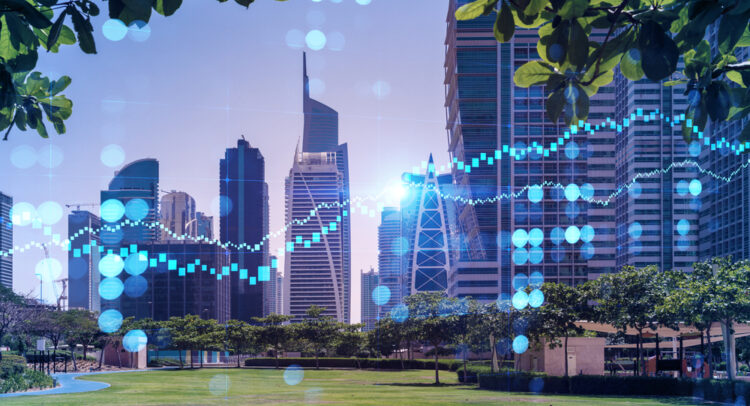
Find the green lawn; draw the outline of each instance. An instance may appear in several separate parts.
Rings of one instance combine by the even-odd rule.
[[[139,372],[98,375],[80,378],[111,383],[111,387],[95,392],[76,394],[10,398],[1,400],[2,405],[58,404],[78,406],[92,404],[102,405],[207,404],[269,404],[332,403],[346,405],[441,405],[445,404],[530,405],[684,405],[695,404],[688,399],[666,398],[619,398],[560,396],[540,396],[529,394],[517,394],[480,390],[470,386],[458,385],[455,373],[441,372],[441,380],[446,383],[437,387],[430,384],[434,376],[431,370],[394,371],[328,370],[304,370],[304,380],[296,386],[288,386],[283,379],[283,370],[263,369],[195,369],[197,370]],[[229,382],[229,390],[225,393],[225,382]]]

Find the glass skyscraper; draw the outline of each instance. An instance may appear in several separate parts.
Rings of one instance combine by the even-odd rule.
[[[403,297],[410,293],[404,290],[405,284],[405,279],[401,267],[403,256],[406,252],[404,247],[406,240],[402,235],[401,230],[401,212],[398,208],[392,207],[385,207],[381,213],[381,220],[378,230],[378,272],[380,285],[387,287],[390,293],[389,299],[381,308],[383,314],[388,314],[395,305],[402,303]],[[365,293],[363,290],[363,301]]]
[[[9,253],[13,246],[13,222],[11,218],[11,211],[13,204],[13,198],[0,192],[0,249],[3,253],[0,257],[0,284],[12,290],[13,282],[13,256]]]
[[[194,199],[188,193],[176,191],[172,191],[161,197],[160,206],[160,221],[167,230],[162,230],[161,240],[168,240],[183,237],[198,237],[198,220],[196,216],[196,204]]]
[[[379,306],[373,301],[373,292],[378,285],[379,287],[379,274],[374,269],[370,269],[368,272],[360,271],[361,279],[361,321],[364,325],[361,331],[369,331],[374,329],[378,319],[379,319],[378,308]],[[386,314],[386,313],[381,307],[381,314]]]
[[[74,210],[68,217],[68,239],[70,243],[70,249],[68,253],[68,277],[69,281],[68,296],[68,308],[80,308],[96,312],[101,310],[100,297],[98,291],[101,275],[98,266],[101,257],[100,248],[101,244],[100,233],[101,221],[99,217],[90,212],[81,210]]]
[[[250,322],[253,317],[263,317],[263,283],[267,283],[268,279],[260,275],[261,268],[268,266],[268,242],[266,238],[268,231],[268,195],[265,180],[265,160],[258,148],[252,148],[246,140],[239,139],[236,148],[228,148],[220,164],[220,242],[234,246],[230,251],[230,262],[238,264],[238,269],[247,270],[243,272],[235,271],[231,273],[231,318]]]

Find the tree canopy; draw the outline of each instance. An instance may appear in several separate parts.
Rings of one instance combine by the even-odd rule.
[[[615,67],[630,81],[646,79],[656,82],[663,81],[665,86],[684,85],[689,104],[682,125],[683,136],[687,142],[699,138],[695,128],[702,132],[708,121],[740,120],[750,114],[750,61],[737,61],[736,49],[750,46],[750,2],[741,0],[476,0],[459,8],[455,13],[457,20],[468,20],[495,13],[494,35],[499,42],[511,41],[517,27],[538,29],[537,49],[540,60],[529,61],[516,70],[513,82],[520,87],[545,86],[547,116],[555,123],[561,118],[569,125],[585,120],[589,112],[589,98],[614,79]],[[713,56],[708,40],[703,39],[710,24],[718,24],[717,51]],[[750,125],[746,125],[740,136],[740,142],[750,141]],[[591,35],[595,30],[605,34],[601,40]],[[684,62],[684,69],[677,73],[680,57]]]

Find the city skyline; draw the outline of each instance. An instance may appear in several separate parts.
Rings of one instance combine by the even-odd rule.
[[[302,134],[303,118],[299,100],[301,47],[286,45],[289,31],[320,28],[327,33],[340,32],[346,40],[342,50],[307,51],[311,95],[339,110],[341,140],[350,142],[352,195],[373,195],[398,183],[400,174],[421,162],[429,151],[441,155],[437,162],[446,162],[442,100],[442,42],[444,7],[431,7],[435,3],[422,1],[406,7],[432,10],[414,17],[399,17],[401,22],[378,40],[370,37],[368,28],[387,20],[393,22],[394,3],[374,2],[364,7],[355,3],[312,3],[293,10],[278,4],[258,4],[249,13],[190,3],[168,21],[153,17],[151,38],[145,43],[107,41],[101,34],[101,25],[107,19],[93,20],[100,54],[94,61],[72,49],[64,49],[52,60],[40,55],[40,70],[70,74],[74,79],[69,91],[76,104],[66,136],[54,136],[48,141],[13,132],[0,157],[0,169],[13,176],[3,181],[0,190],[35,206],[49,200],[61,204],[98,202],[98,191],[105,188],[114,171],[135,160],[148,157],[160,160],[160,188],[186,192],[195,198],[197,209],[214,216],[214,230],[218,230],[218,218],[211,208],[218,191],[215,173],[219,157],[242,134],[267,157],[272,232],[283,227],[283,178],[287,172],[291,147]],[[231,52],[191,32],[190,20],[216,16],[248,31],[239,37],[263,36],[267,40],[244,44],[245,52]],[[377,262],[377,218],[359,214],[352,217],[352,269],[368,268]],[[40,249],[15,256],[17,290],[38,295],[38,282],[30,270],[44,257]],[[35,163],[25,170],[11,164],[12,149],[22,147],[38,152],[51,145],[54,158],[62,150],[62,163],[51,168]],[[214,55],[226,74],[214,78],[206,75],[209,64],[201,65],[191,59],[194,51]],[[188,70],[178,75],[153,71],[135,62],[145,60],[168,67],[185,61]],[[125,154],[119,165],[103,165],[101,155],[111,143],[119,146]],[[42,234],[41,230],[16,229],[15,242],[37,240]],[[171,47],[178,38],[191,42],[192,49],[183,51]],[[194,97],[204,101],[184,112],[184,104],[178,101]],[[351,307],[354,322],[359,317],[358,295],[354,295]],[[89,141],[88,152],[72,147],[86,135]],[[402,52],[412,53],[408,67],[399,62]],[[51,255],[63,264],[67,253],[51,250]],[[68,234],[62,223],[51,226],[53,233]],[[352,271],[352,291],[359,291],[358,276]],[[415,19],[424,29],[415,35],[410,28]],[[283,236],[271,242],[274,251],[283,244]],[[107,69],[121,74],[118,79],[101,73]],[[32,191],[25,187],[32,180],[40,185]],[[399,50],[386,46],[398,40]],[[321,13],[326,16],[324,24],[317,20]],[[200,148],[191,148],[195,142],[206,144]],[[253,61],[264,57],[263,67]],[[172,53],[168,60],[163,55],[167,49]],[[428,149],[423,145],[438,145]]]

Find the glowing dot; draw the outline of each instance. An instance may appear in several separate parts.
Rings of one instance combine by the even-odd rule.
[[[311,78],[309,81],[309,89],[311,96],[319,96],[324,94],[326,89],[326,86],[324,82],[320,79],[316,78]]]
[[[37,160],[40,165],[46,168],[55,168],[61,164],[63,160],[63,154],[62,150],[58,147],[54,145],[48,145],[40,148]]]
[[[324,33],[318,30],[310,30],[305,37],[305,41],[308,47],[313,50],[319,50],[323,49],[326,43],[326,37]]]
[[[328,34],[327,46],[329,50],[336,51],[340,51],[344,49],[346,41],[344,35],[337,31],[335,31]]]
[[[515,309],[520,310],[524,309],[528,304],[529,298],[528,294],[524,291],[520,290],[515,293],[512,298],[512,304]]]
[[[678,233],[683,236],[688,234],[690,227],[690,223],[689,221],[685,219],[680,219],[676,227]]]
[[[564,260],[566,256],[566,251],[565,247],[561,246],[556,246],[552,248],[551,253],[551,257],[554,262],[558,263]]]
[[[690,182],[689,187],[689,192],[694,196],[698,196],[702,191],[702,184],[699,179],[694,179]]]
[[[580,188],[580,192],[581,198],[588,201],[589,200],[593,198],[594,194],[594,187],[589,183],[584,183]]]
[[[528,259],[528,251],[524,248],[518,248],[514,250],[513,255],[513,260],[516,265],[522,265],[526,263]]]
[[[526,288],[528,285],[529,280],[527,275],[523,273],[518,273],[513,277],[512,281],[512,285],[514,289],[514,290],[518,291]]]
[[[300,30],[296,29],[292,29],[287,32],[285,39],[287,45],[291,48],[299,49],[304,47],[305,43],[305,34]]]
[[[211,209],[212,213],[216,216],[224,217],[231,213],[233,206],[232,200],[227,196],[216,196],[212,201],[211,205]]]
[[[143,273],[147,269],[148,265],[148,260],[147,256],[141,253],[131,253],[124,262],[124,267],[127,273],[131,275],[139,275]]]
[[[563,229],[559,227],[556,227],[550,231],[550,240],[554,243],[552,244],[558,245],[562,242],[565,237],[565,233]]]
[[[542,230],[538,228],[534,228],[529,231],[528,236],[528,240],[530,245],[537,247],[542,243],[544,238],[544,234]]]
[[[399,304],[394,306],[390,313],[392,319],[396,322],[401,323],[405,321],[408,317],[409,313],[408,307],[403,304]]]
[[[544,300],[544,296],[543,292],[539,289],[535,289],[530,292],[529,297],[529,306],[533,308],[537,308],[541,306],[543,304]]]
[[[23,169],[27,169],[31,167],[36,163],[37,159],[37,155],[36,150],[32,147],[28,145],[21,145],[14,148],[11,152],[10,160],[12,164],[18,168]]]
[[[587,260],[592,259],[595,253],[595,249],[594,245],[588,242],[586,242],[580,247],[581,257],[585,260]]]
[[[128,28],[121,20],[117,19],[109,19],[102,25],[102,32],[105,38],[112,41],[119,41],[123,39],[128,33]]]
[[[125,152],[119,145],[111,144],[104,147],[101,152],[100,156],[101,162],[105,165],[109,167],[118,167],[124,162],[125,158]]]
[[[123,283],[119,278],[113,277],[109,277],[104,279],[100,282],[98,290],[100,295],[102,299],[109,300],[114,300],[118,298],[122,294],[124,287]]]
[[[688,183],[684,180],[682,180],[677,183],[676,190],[677,194],[681,196],[685,196],[688,192],[689,190]]]
[[[117,310],[113,309],[108,309],[101,313],[98,319],[98,325],[101,331],[105,333],[112,333],[118,330],[121,326],[123,321],[123,317],[121,313]]]
[[[519,335],[514,338],[512,346],[513,347],[513,351],[518,354],[521,354],[527,351],[529,345],[529,341],[527,337],[523,335]]]
[[[496,305],[499,311],[508,311],[512,309],[511,299],[510,295],[506,293],[501,293],[496,301]]]
[[[117,199],[109,199],[101,204],[100,211],[100,216],[104,221],[109,222],[116,222],[120,220],[125,213],[125,207],[122,202]]]
[[[356,0],[357,3],[361,5],[367,5],[371,3],[371,0]]]
[[[540,202],[543,198],[543,189],[540,185],[535,185],[528,188],[528,198],[532,203],[536,203]]]
[[[372,291],[372,299],[375,304],[379,306],[385,305],[389,300],[391,296],[390,290],[387,286],[379,285]]]
[[[147,41],[151,34],[151,27],[145,22],[140,20],[136,20],[128,26],[128,34],[131,39],[137,42],[142,42]]]
[[[544,257],[544,253],[541,247],[532,247],[529,251],[529,262],[533,264],[537,264],[541,263]]]
[[[634,239],[639,239],[642,234],[642,227],[640,223],[638,222],[633,222],[628,228],[628,234]]]
[[[225,374],[218,374],[213,376],[209,382],[209,392],[216,396],[223,396],[227,394],[231,384],[229,376]]]
[[[592,241],[593,240],[595,235],[595,231],[593,227],[589,225],[584,225],[586,226],[581,227],[581,230],[580,237],[582,241],[587,243]]]
[[[121,273],[125,265],[120,256],[115,254],[108,254],[99,260],[98,267],[99,271],[103,276],[108,277],[115,277]]]
[[[148,342],[147,336],[143,330],[136,329],[138,330],[132,330],[126,333],[122,340],[122,344],[124,349],[129,352],[137,352],[145,348]]]
[[[572,201],[567,203],[565,210],[567,218],[574,219],[580,214],[580,209],[577,203]]]
[[[127,278],[124,284],[124,291],[127,296],[132,298],[136,298],[142,296],[146,291],[148,287],[148,282],[143,276],[139,275],[135,275]]]
[[[57,259],[53,258],[45,258],[37,263],[35,270],[35,274],[40,281],[44,282],[48,282],[52,283],[60,277],[62,271],[62,267],[60,263]]]
[[[637,198],[641,195],[642,189],[641,184],[638,182],[634,182],[629,189],[628,192],[631,198]]]
[[[53,201],[48,201],[41,204],[37,209],[37,213],[41,219],[42,223],[46,225],[52,225],[57,223],[61,219],[63,215],[63,211],[61,206],[57,203]]]
[[[130,220],[137,221],[143,220],[147,216],[149,212],[149,207],[145,200],[139,198],[135,199],[129,200],[125,206],[125,214]]]
[[[529,278],[529,285],[533,288],[540,288],[544,282],[544,278],[541,272],[535,271],[536,272],[532,272]]]
[[[578,227],[576,226],[570,226],[566,229],[565,234],[565,238],[567,242],[571,244],[575,244],[578,241],[580,237],[580,231]]]
[[[513,234],[512,239],[513,243],[516,247],[520,248],[526,245],[529,239],[529,236],[525,229],[517,229]]]
[[[304,375],[304,371],[301,366],[294,364],[296,365],[290,365],[284,372],[283,377],[286,384],[292,386],[296,385],[302,382]]]
[[[580,150],[577,143],[575,141],[571,141],[566,145],[565,150],[565,154],[567,158],[572,160],[576,159],[579,155]]]
[[[405,255],[408,252],[409,244],[407,239],[403,237],[399,237],[393,242],[393,246],[392,249],[395,254],[401,256]]]
[[[696,157],[700,155],[701,149],[700,143],[696,141],[692,141],[689,145],[688,150],[691,156]]]
[[[391,91],[391,87],[389,83],[384,81],[376,81],[372,86],[372,91],[374,95],[375,95],[377,99],[381,100],[385,98],[389,95]]]
[[[565,189],[565,195],[566,199],[572,202],[576,200],[577,200],[580,195],[580,190],[577,184],[569,184]]]
[[[690,242],[684,237],[680,237],[678,241],[677,242],[677,249],[680,251],[685,251],[689,248]]]
[[[640,241],[636,240],[631,242],[629,248],[630,253],[634,255],[638,255],[641,253],[642,249],[642,244]]]

